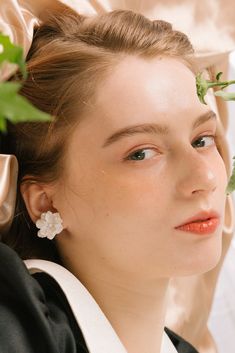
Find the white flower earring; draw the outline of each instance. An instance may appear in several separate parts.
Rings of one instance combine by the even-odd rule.
[[[51,240],[58,234],[63,230],[62,222],[63,222],[59,214],[60,213],[52,213],[51,211],[47,211],[47,212],[41,214],[41,218],[36,221],[36,227],[40,229],[37,233],[38,237],[42,238],[46,237]]]

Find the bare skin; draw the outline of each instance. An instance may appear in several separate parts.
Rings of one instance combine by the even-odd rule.
[[[158,58],[147,60],[127,56],[100,85],[95,100],[89,103],[89,113],[73,132],[66,152],[65,165],[61,179],[54,186],[31,186],[30,192],[25,194],[25,200],[31,200],[31,218],[36,221],[41,212],[49,209],[59,211],[63,220],[64,230],[56,239],[64,265],[81,280],[94,297],[110,321],[129,353],[159,353],[164,325],[168,282],[170,277],[202,273],[214,267],[219,260],[221,249],[221,238],[227,178],[224,163],[215,145],[216,119],[206,106],[201,104],[197,98],[194,75],[185,65],[176,59]],[[180,231],[174,228],[201,211],[213,210],[220,214],[220,225],[214,233],[206,236]],[[156,134],[152,129],[106,140],[119,130],[130,126],[143,124],[156,124],[167,125],[164,129],[158,127]],[[202,115],[205,119],[197,126],[191,127]]]

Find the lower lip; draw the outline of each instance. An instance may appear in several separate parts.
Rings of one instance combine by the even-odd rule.
[[[219,225],[219,218],[210,218],[210,219],[198,222],[194,222],[183,225],[176,228],[176,229],[180,230],[197,234],[204,235],[210,234],[215,232]]]

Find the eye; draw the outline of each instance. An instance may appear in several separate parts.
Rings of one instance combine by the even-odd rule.
[[[198,148],[209,147],[207,146],[215,145],[215,136],[209,135],[211,136],[202,136],[195,140],[192,144],[193,147]]]
[[[125,158],[126,160],[139,161],[153,158],[157,153],[157,152],[152,149],[147,149],[141,149],[134,152],[129,155]]]

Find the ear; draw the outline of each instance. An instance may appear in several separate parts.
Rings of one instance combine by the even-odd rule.
[[[41,215],[41,213],[49,211],[55,212],[57,211],[53,208],[51,196],[51,188],[48,186],[42,185],[38,183],[26,182],[21,184],[20,189],[23,198],[29,215],[33,222],[35,223],[37,219],[39,219]]]

